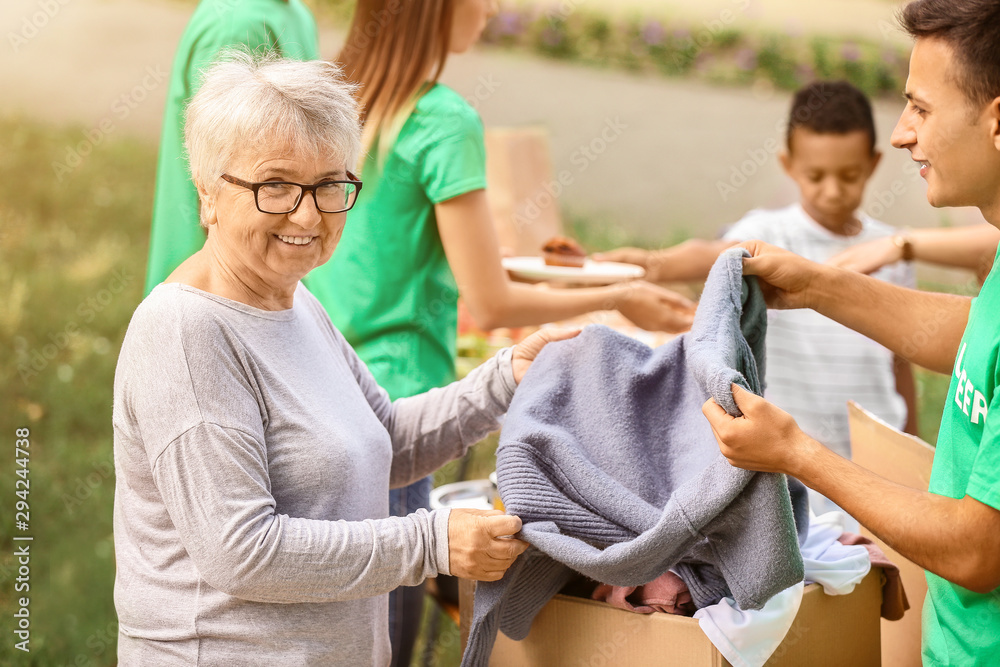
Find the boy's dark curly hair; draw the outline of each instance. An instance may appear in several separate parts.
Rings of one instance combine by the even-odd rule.
[[[871,150],[875,151],[876,135],[871,104],[865,95],[853,85],[845,81],[817,81],[797,91],[794,95],[790,112],[786,138],[787,149],[791,152],[793,131],[797,128],[804,128],[820,134],[845,134],[856,131],[863,131],[869,135]]]

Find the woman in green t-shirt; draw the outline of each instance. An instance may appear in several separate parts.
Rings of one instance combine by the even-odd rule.
[[[241,48],[250,52],[271,51],[296,60],[319,60],[318,35],[315,19],[302,0],[247,0],[237,3],[232,0],[200,0],[187,25],[179,43],[172,66],[160,142],[146,278],[144,294],[147,295],[187,258],[202,248],[206,237],[200,222],[199,197],[191,177],[183,143],[184,116],[187,103],[199,89],[202,72],[224,49]]]
[[[458,295],[480,328],[513,327],[565,319],[595,310],[616,309],[644,329],[684,331],[692,321],[693,305],[681,296],[642,281],[608,287],[551,291],[511,282],[501,265],[499,246],[487,204],[483,128],[479,115],[459,94],[437,82],[449,54],[466,52],[478,39],[487,21],[496,11],[495,0],[361,0],[339,60],[348,78],[357,84],[365,124],[363,140],[368,157],[361,170],[366,192],[354,207],[334,259],[308,276],[307,285],[392,399],[413,395],[455,380]],[[411,643],[400,636],[415,633],[423,597],[416,590],[413,613],[402,611],[399,595],[389,603],[395,665],[408,665]],[[427,503],[430,485],[427,481],[393,493],[390,510],[402,516]]]

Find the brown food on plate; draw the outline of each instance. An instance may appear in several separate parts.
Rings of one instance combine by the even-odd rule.
[[[583,268],[586,257],[586,253],[578,243],[572,239],[565,237],[557,236],[546,241],[542,248],[545,265]]]

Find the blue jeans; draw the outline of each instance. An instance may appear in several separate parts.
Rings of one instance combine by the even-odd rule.
[[[391,592],[389,599],[389,630],[392,653],[391,667],[408,667],[412,656],[414,644],[420,630],[424,598],[424,584],[412,587],[402,586]],[[390,490],[390,516],[405,516],[421,508],[428,508],[432,481],[431,477],[426,477],[406,487]]]

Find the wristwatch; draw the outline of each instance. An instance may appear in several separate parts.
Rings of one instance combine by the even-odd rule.
[[[892,237],[892,242],[901,252],[901,259],[904,261],[912,261],[914,258],[914,254],[912,242],[906,234],[897,234]]]

